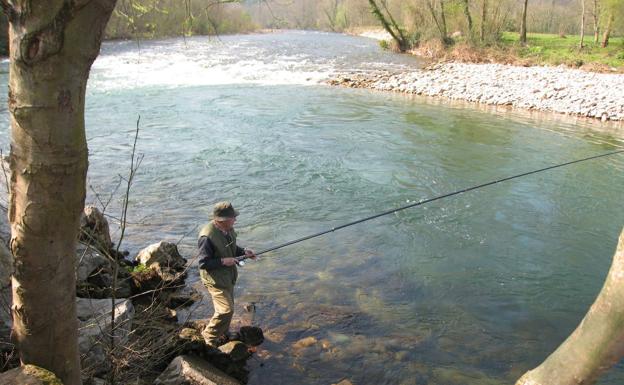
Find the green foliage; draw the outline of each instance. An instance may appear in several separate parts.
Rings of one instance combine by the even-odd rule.
[[[386,40],[379,40],[379,46],[384,50],[388,50],[390,49],[390,45],[388,41]]]
[[[532,62],[556,65],[563,64],[575,66],[580,66],[586,64],[597,64],[620,68],[624,67],[624,57],[621,44],[624,44],[624,37],[610,39],[612,44],[606,48],[602,48],[586,38],[586,47],[582,50],[577,49],[580,43],[580,36],[574,35],[568,35],[564,38],[554,34],[528,34],[528,43],[526,47],[519,46],[519,37],[517,33],[507,32],[502,34],[501,45],[504,47],[517,49],[517,53],[520,58],[530,59]]]
[[[258,28],[247,11],[238,1],[218,0],[200,1],[182,0],[120,0],[107,26],[106,38],[149,38],[169,36],[181,36],[235,33],[242,33],[252,31]]]
[[[143,264],[141,263],[136,266],[132,267],[133,266],[127,266],[126,269],[127,269],[129,273],[142,273],[148,270],[148,269],[145,264]]]

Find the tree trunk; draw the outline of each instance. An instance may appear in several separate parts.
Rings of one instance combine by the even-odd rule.
[[[33,364],[52,371],[67,385],[81,384],[79,356],[77,342],[77,320],[75,302],[75,244],[78,232],[80,214],[84,206],[87,165],[87,147],[85,137],[84,112],[85,90],[91,64],[98,55],[105,25],[115,5],[115,0],[13,0],[0,0],[10,23],[10,49],[9,106],[11,125],[11,191],[9,215],[12,234],[10,246],[15,258],[15,271],[12,282],[13,292],[13,336],[19,350],[22,364]]]
[[[555,0],[552,0],[550,9],[549,22],[548,20],[547,31],[548,33],[552,33],[554,29],[553,27],[554,23],[554,19],[556,2]]]
[[[585,24],[585,0],[581,0],[582,11],[581,18],[580,36],[580,40],[579,47],[581,50],[584,46]]]
[[[521,23],[520,34],[520,42],[523,46],[527,44],[527,16],[528,0],[524,0],[523,7]]]
[[[442,39],[446,44],[448,37],[448,31],[447,27],[445,9],[445,5],[444,0],[440,0],[440,12],[441,30]]]
[[[470,13],[469,6],[469,0],[463,0],[463,10],[467,21],[468,27],[468,35],[472,41],[473,25],[472,18]]]
[[[388,21],[377,4],[375,0],[369,0],[370,7],[373,14],[379,20],[383,27],[391,36],[397,44],[400,51],[405,52],[407,48],[407,42],[401,30],[392,17],[388,12],[389,16],[391,20],[392,24]],[[393,27],[397,29],[395,31]]]
[[[601,45],[602,48],[606,48],[608,45],[612,26],[614,19],[614,15],[615,14],[611,13],[608,20],[603,36],[603,39]]]
[[[599,43],[599,9],[598,0],[594,0],[593,3],[594,4],[593,13],[594,41],[594,45]]]
[[[515,385],[565,385],[592,384],[596,382],[599,376],[620,360],[624,355],[624,326],[621,322],[624,318],[624,230],[620,236],[618,246],[609,272],[602,289],[597,298],[575,331],[539,366],[523,375]]]
[[[480,30],[480,40],[482,44],[485,40],[485,29],[487,18],[487,0],[483,0],[482,5],[481,23]]]

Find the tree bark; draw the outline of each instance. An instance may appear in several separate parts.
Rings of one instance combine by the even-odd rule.
[[[463,8],[464,14],[466,18],[468,26],[468,35],[472,41],[473,27],[473,23],[469,7],[469,0],[463,0]]]
[[[601,45],[602,48],[606,48],[608,46],[611,32],[612,25],[614,21],[614,15],[615,14],[611,13],[608,20],[603,36],[603,39]]]
[[[599,376],[620,360],[624,355],[624,326],[622,322],[624,318],[624,230],[620,235],[618,247],[613,258],[611,267],[602,289],[597,298],[575,331],[538,367],[528,372],[517,381],[516,385],[575,385],[582,384],[586,385],[595,383]]]
[[[528,0],[524,0],[523,7],[521,22],[520,35],[520,42],[523,46],[527,44],[527,16]]]
[[[482,44],[485,40],[485,29],[487,18],[487,7],[488,5],[487,0],[483,0],[482,3],[481,23],[480,30],[480,40]]]
[[[584,48],[584,44],[585,26],[585,0],[581,0],[582,11],[581,16],[580,38],[579,48],[581,49]]]
[[[593,10],[593,14],[594,40],[594,44],[598,44],[599,42],[599,7],[598,0],[594,0],[593,3],[594,7]]]
[[[396,23],[389,12],[390,23],[386,18],[377,4],[375,0],[369,0],[369,4],[372,12],[375,16],[380,22],[385,30],[390,34],[397,44],[400,51],[404,53],[407,49],[407,41],[400,28]]]
[[[84,107],[86,85],[91,64],[98,55],[105,25],[115,5],[115,0],[1,0],[2,5],[9,19],[10,52],[9,103],[11,126],[11,190],[9,216],[12,234],[10,247],[15,259],[15,272],[12,280],[13,294],[13,336],[19,350],[22,364],[33,364],[52,371],[67,385],[81,384],[79,356],[77,342],[77,321],[75,299],[75,244],[78,234],[80,214],[84,206],[87,165],[87,147],[85,138]]]
[[[445,6],[444,0],[440,0],[440,13],[441,29],[442,39],[445,44],[448,38],[448,32],[446,19]]]

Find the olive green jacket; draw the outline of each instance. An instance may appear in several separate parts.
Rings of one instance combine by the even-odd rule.
[[[199,234],[200,239],[203,235],[210,239],[214,247],[214,258],[220,259],[223,258],[232,258],[236,257],[237,248],[236,241],[237,233],[233,230],[229,232],[230,240],[211,222],[202,228]],[[200,275],[204,283],[219,288],[231,288],[236,282],[238,275],[236,266],[222,266],[218,268],[209,270],[200,269]]]

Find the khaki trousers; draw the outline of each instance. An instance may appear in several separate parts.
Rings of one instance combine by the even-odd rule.
[[[203,279],[203,284],[206,287],[212,298],[214,309],[214,313],[209,323],[202,333],[203,337],[209,345],[216,346],[219,338],[223,336],[228,332],[234,311],[234,287],[233,285],[225,287],[216,287]]]

